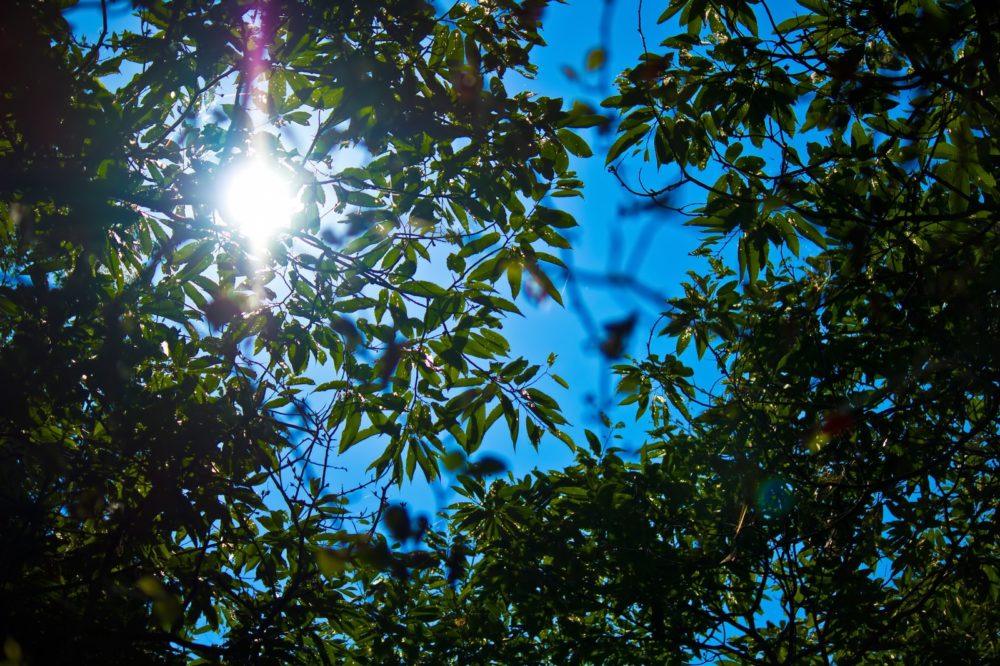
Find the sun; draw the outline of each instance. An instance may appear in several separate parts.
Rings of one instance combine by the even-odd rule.
[[[248,159],[233,164],[227,168],[222,180],[222,205],[220,211],[224,220],[254,242],[260,242],[289,227],[292,218],[302,207],[292,183],[288,177],[274,165],[262,159]]]

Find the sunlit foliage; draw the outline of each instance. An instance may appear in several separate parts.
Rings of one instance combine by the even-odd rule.
[[[547,370],[510,355],[501,320],[519,310],[508,297],[527,275],[552,299],[560,296],[546,272],[560,263],[546,250],[567,245],[561,233],[575,221],[552,207],[549,197],[576,194],[566,147],[587,148],[568,128],[581,124],[555,100],[506,92],[506,78],[530,76],[541,6],[503,0],[441,11],[423,0],[380,2],[236,1],[41,2],[12,0],[0,8],[3,72],[0,87],[0,374],[0,534],[0,629],[10,662],[175,663],[197,658],[235,663],[325,663],[370,653],[387,635],[376,613],[379,575],[405,575],[408,568],[376,527],[386,510],[385,489],[413,477],[438,478],[447,446],[472,455],[491,426],[536,445],[565,422],[551,399],[532,385]],[[459,570],[462,546],[428,539],[414,561]],[[229,181],[257,177],[250,191]]]

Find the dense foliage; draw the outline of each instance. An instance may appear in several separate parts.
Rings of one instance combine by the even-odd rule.
[[[13,0],[0,9],[0,47],[13,67],[0,73],[0,319],[3,419],[0,423],[0,626],[7,663],[598,663],[982,663],[999,659],[1000,539],[997,532],[1000,367],[993,342],[1000,334],[996,125],[1000,120],[999,17],[987,0],[799,0],[799,4],[665,0],[659,26],[639,25],[645,52],[604,106],[621,121],[607,161],[625,189],[659,214],[703,230],[702,265],[667,308],[645,355],[618,366],[622,399],[649,434],[637,453],[616,448],[615,427],[580,434],[574,466],[487,483],[494,462],[475,453],[491,426],[537,444],[547,432],[571,444],[555,402],[533,384],[547,370],[511,356],[500,325],[524,283],[559,300],[545,271],[573,220],[547,199],[577,193],[568,155],[591,151],[571,129],[607,125],[603,113],[504,90],[507,73],[530,74],[543,2],[495,0],[438,11],[419,0],[351,4],[299,0],[134,2],[138,19],[125,31],[107,29],[119,3],[93,4],[94,34],[71,31],[60,4]],[[226,216],[219,192],[231,167],[253,157],[295,181],[302,210],[271,240],[249,237]],[[453,471],[459,495],[443,533],[385,500],[385,489],[415,475],[434,479]],[[354,145],[371,155],[363,166],[343,167],[339,157]],[[360,457],[368,476],[339,467]]]
[[[372,579],[435,563],[459,575],[463,546],[432,540],[403,563],[376,526],[387,519],[395,535],[424,530],[384,501],[386,487],[416,475],[437,479],[443,460],[459,470],[493,424],[536,443],[564,422],[551,399],[532,385],[547,370],[510,356],[500,318],[517,307],[501,295],[526,283],[558,300],[543,266],[560,262],[545,249],[567,245],[560,233],[575,221],[541,200],[577,193],[566,150],[589,150],[569,128],[592,121],[562,111],[560,101],[505,92],[504,75],[531,75],[541,5],[509,1],[439,10],[423,0],[373,3],[207,0],[77,3],[13,0],[0,7],[0,46],[5,64],[0,83],[0,253],[0,410],[0,626],[8,662],[174,663],[199,658],[237,663],[322,663],[377,652],[388,634]],[[227,219],[221,187],[248,159],[293,182],[301,210],[271,240],[242,232],[234,216]],[[370,156],[363,165],[344,168],[339,155],[355,148]],[[346,470],[337,455],[364,446]],[[487,460],[466,469],[473,476],[492,466]]]
[[[624,401],[650,417],[649,441],[635,461],[594,436],[575,467],[473,491],[455,517],[473,533],[482,554],[469,583],[492,608],[499,593],[508,627],[530,638],[531,662],[651,663],[702,660],[724,663],[986,663],[999,657],[1000,540],[997,528],[1000,368],[995,342],[1000,332],[997,169],[1000,92],[996,41],[1000,16],[989,2],[801,0],[795,10],[781,4],[671,0],[659,20],[682,31],[653,46],[619,80],[619,94],[604,103],[624,115],[608,160],[632,193],[704,232],[705,271],[694,274],[664,315],[667,348],[618,367]],[[719,382],[697,382],[686,364],[703,357],[717,368]],[[657,166],[663,185],[650,188],[651,168],[633,182],[628,167],[638,161]]]

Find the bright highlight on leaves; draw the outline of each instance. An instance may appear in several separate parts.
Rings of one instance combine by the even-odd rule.
[[[223,191],[221,212],[224,220],[249,238],[258,241],[271,236],[277,231],[288,227],[294,214],[302,208],[291,180],[274,166],[263,160],[255,159],[232,164],[222,180]]]

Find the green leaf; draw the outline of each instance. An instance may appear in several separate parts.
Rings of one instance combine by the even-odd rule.
[[[338,451],[342,453],[348,450],[352,446],[359,441],[358,435],[361,423],[361,412],[355,408],[347,414],[341,434],[339,449]]]
[[[547,295],[559,304],[563,306],[562,295],[545,272],[539,268],[536,267],[531,270],[531,275]]]
[[[404,293],[418,296],[433,297],[441,296],[446,294],[445,289],[435,283],[423,280],[412,280],[399,285],[399,290]]]
[[[636,126],[619,136],[609,149],[605,164],[609,165],[621,156],[627,150],[643,139],[650,129],[648,124],[643,123]]]
[[[520,291],[522,278],[522,269],[521,264],[517,261],[512,260],[507,262],[506,267],[508,281],[511,291],[511,298],[516,299]]]
[[[591,157],[593,153],[588,144],[577,134],[567,129],[560,129],[556,131],[560,140],[569,152],[579,157]]]
[[[671,0],[666,10],[661,13],[657,20],[657,24],[662,24],[669,20],[679,12],[686,7],[685,0]]]
[[[587,53],[586,60],[586,67],[588,71],[594,71],[601,68],[604,64],[606,59],[606,51],[602,48],[594,48]]]

